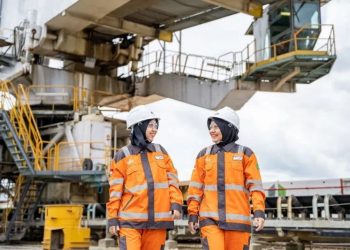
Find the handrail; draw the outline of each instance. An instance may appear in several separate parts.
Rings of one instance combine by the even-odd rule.
[[[318,37],[303,38],[298,36],[303,31],[311,27],[315,27],[316,25],[305,25],[293,33],[290,38],[259,50],[255,48],[256,41],[254,40],[247,45],[243,50],[235,52],[230,51],[216,58],[193,54],[180,53],[175,51],[167,50],[165,54],[161,51],[152,51],[144,55],[141,62],[136,75],[140,77],[147,77],[155,72],[162,73],[172,73],[184,75],[191,75],[200,78],[210,79],[220,81],[226,81],[234,77],[240,76],[247,72],[251,66],[255,65],[264,59],[258,60],[258,54],[266,52],[271,55],[268,59],[272,61],[277,60],[278,50],[288,43],[292,43],[295,45],[287,52],[302,50],[297,43],[305,40],[314,41],[316,45],[323,42],[322,46],[315,47],[312,51],[325,51],[329,55],[336,55],[335,44],[334,26],[330,24],[317,25],[319,27],[320,33]],[[285,54],[286,52],[280,53]]]
[[[42,150],[40,147],[41,143],[41,137],[38,129],[36,125],[36,122],[30,108],[27,97],[25,93],[21,84],[19,84],[17,90],[11,82],[7,81],[3,81],[0,85],[1,85],[0,89],[3,93],[7,93],[7,95],[4,95],[1,101],[2,103],[0,106],[4,107],[7,103],[9,111],[8,111],[11,122],[19,137],[23,140],[24,148],[26,152],[30,151],[33,152],[35,161],[34,164],[34,170],[41,170],[41,164],[35,160],[40,158]],[[11,95],[9,94],[13,94],[15,98],[15,103],[11,99]]]
[[[332,56],[336,54],[335,47],[334,26],[330,24],[321,24],[320,27],[320,32],[319,36],[306,38],[298,37],[300,33],[310,27],[315,27],[315,25],[306,25],[298,30],[293,34],[291,38],[272,45],[259,50],[255,50],[255,43],[250,43],[241,53],[246,53],[246,57],[241,62],[246,69],[242,74],[248,71],[252,66],[256,66],[260,61],[257,60],[257,55],[265,51],[270,51],[271,55],[267,60],[274,61],[278,60],[278,56],[291,52],[296,51],[301,51],[305,50],[298,45],[298,41],[305,41],[307,40],[316,42],[312,51],[322,51],[328,53],[326,54]],[[294,46],[287,52],[278,53],[278,49],[289,43],[293,43]],[[326,36],[321,32],[325,33],[322,27],[328,27],[329,31],[326,31]],[[253,52],[249,52],[251,47]],[[321,46],[318,44],[324,42]]]
[[[32,85],[27,88],[28,95],[29,97],[29,101],[34,101],[37,99],[41,100],[44,98],[46,98],[44,94],[57,94],[53,97],[49,96],[50,100],[55,97],[57,102],[64,101],[68,102],[73,106],[72,111],[76,112],[80,111],[84,109],[88,106],[93,106],[98,104],[99,97],[112,96],[113,94],[109,92],[98,90],[91,90],[87,88],[83,87],[77,87],[73,85],[62,85],[58,84],[58,85],[53,84],[51,85]],[[44,93],[38,92],[42,89],[46,91]],[[60,92],[57,92],[57,89],[61,89]],[[38,97],[34,96],[40,94]]]

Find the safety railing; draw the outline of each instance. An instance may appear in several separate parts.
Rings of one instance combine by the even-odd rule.
[[[290,36],[291,38],[273,45],[259,50],[256,49],[256,41],[254,40],[241,51],[235,52],[228,52],[216,58],[192,54],[188,54],[171,51],[153,51],[144,55],[139,64],[138,70],[136,75],[139,77],[147,77],[156,72],[160,74],[165,73],[173,73],[183,75],[188,75],[200,78],[204,78],[219,81],[224,81],[244,74],[251,67],[263,61],[267,60],[274,61],[278,60],[278,56],[291,52],[298,51],[304,51],[306,50],[323,52],[328,55],[336,55],[335,37],[333,25],[323,24],[321,25],[311,25],[305,26],[298,30]],[[119,70],[119,76],[124,76],[130,74],[130,69],[126,66]],[[304,32],[310,32],[311,36],[306,36]],[[307,47],[312,47],[311,49],[307,49]],[[313,46],[309,45],[313,43]]]
[[[260,63],[268,60],[269,62],[278,61],[280,56],[290,53],[301,51],[306,54],[312,54],[312,52],[318,52],[325,55],[330,56],[336,55],[334,25],[323,24],[321,25],[307,25],[301,28],[292,34],[291,33],[291,38],[272,45],[256,51],[256,48],[255,40],[246,46],[247,47],[239,53],[236,53],[236,57],[239,58],[239,62],[241,71],[240,74],[243,74],[251,68],[256,66]]]
[[[108,146],[105,141],[78,141],[74,142],[62,141],[58,143],[52,144],[51,143],[52,147],[48,151],[47,155],[43,156],[41,160],[46,162],[47,170],[54,171],[62,171],[67,172],[72,171],[95,170],[107,170],[111,163],[113,152],[119,149]],[[89,168],[85,168],[84,163],[85,160],[91,160],[91,164]],[[51,142],[46,142],[47,144]]]
[[[13,29],[1,28],[0,31],[0,38],[2,41],[3,45],[4,46],[0,48],[0,55],[4,55],[12,57],[12,56],[16,55],[16,52],[13,45],[15,40],[14,35],[15,34]]]
[[[139,77],[147,77],[153,73],[157,72],[161,74],[164,73],[172,73],[196,77],[202,79],[208,79],[218,81],[223,81],[228,80],[233,77],[233,70],[234,62],[213,57],[210,57],[192,54],[178,53],[174,51],[166,51],[166,54],[162,51],[153,51],[143,56],[143,60],[139,64],[137,75]],[[125,76],[128,72],[129,68],[125,68],[119,71],[119,76]]]
[[[100,100],[108,96],[112,96],[113,94],[109,92],[98,90],[91,90],[87,88],[79,87],[72,85],[32,85],[27,88],[28,95],[30,99],[30,104],[43,104],[56,105],[54,104],[63,105],[68,105],[72,106],[72,111],[75,112],[86,110],[88,106],[97,106]]]
[[[10,119],[12,125],[19,137],[23,140],[23,144],[24,148],[27,153],[32,152],[34,157],[34,170],[42,170],[42,165],[36,160],[41,158],[42,152],[42,145],[41,136],[36,123],[33,113],[32,113],[27,94],[22,85],[20,83],[16,88],[11,82],[7,81],[0,82],[0,91],[2,94],[0,101],[0,108],[8,110],[9,115]]]
[[[45,104],[47,101],[51,104],[65,104],[73,106],[73,111],[79,110],[79,101],[77,88],[71,85],[32,85],[27,88],[27,92],[30,99],[30,103],[36,103]]]
[[[46,86],[31,86],[26,90],[22,85],[18,85],[16,89],[11,82],[0,82],[0,108],[7,110],[9,114],[10,120],[18,135],[22,139],[24,148],[27,149],[27,153],[33,152],[35,171],[48,170],[62,171],[85,170],[82,168],[84,159],[91,158],[97,163],[101,165],[109,165],[111,156],[112,155],[110,145],[106,145],[105,142],[92,141],[84,142],[64,142],[54,143],[50,141],[43,141],[39,131],[30,105],[29,94],[40,93],[36,96],[51,96],[50,92],[57,95],[54,96],[61,96],[74,103],[74,110],[79,110],[82,105],[88,105],[96,104],[101,97],[111,95],[110,93],[99,91],[93,91],[83,88],[78,88],[70,86],[60,86],[56,85]],[[44,152],[43,149],[47,147],[49,148]],[[97,150],[101,152],[96,154]],[[90,153],[94,151],[93,155]]]

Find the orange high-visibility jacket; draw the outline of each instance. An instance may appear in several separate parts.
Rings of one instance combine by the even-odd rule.
[[[188,193],[188,212],[190,216],[189,221],[197,222],[199,217],[200,228],[207,225],[217,225],[224,230],[233,230],[251,232],[251,219],[250,196],[252,200],[254,216],[265,218],[265,194],[263,189],[257,160],[254,154],[249,148],[233,143],[229,143],[221,149],[215,144],[204,149],[198,154],[192,176]]]
[[[150,144],[151,151],[147,150],[141,151],[139,147],[132,145],[125,146],[117,153],[111,165],[109,182],[110,188],[110,199],[107,205],[109,226],[118,226],[127,228],[144,229],[172,229],[174,226],[172,216],[169,212],[172,210],[177,210],[181,212],[183,200],[182,194],[179,188],[179,183],[177,173],[167,152],[158,144]]]

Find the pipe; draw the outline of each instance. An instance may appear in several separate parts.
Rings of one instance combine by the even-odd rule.
[[[279,196],[277,199],[277,219],[282,219],[282,197]]]
[[[292,196],[288,196],[288,200],[287,203],[288,205],[287,212],[288,210],[287,214],[287,218],[289,219],[293,219],[292,205],[293,203],[293,196],[291,195]]]
[[[43,150],[43,155],[47,155],[46,154],[51,147],[60,140],[65,133],[65,132],[66,131],[62,130],[58,132],[50,141],[45,147]]]
[[[318,204],[319,194],[318,196],[317,194],[313,196],[312,201],[313,215],[313,219],[316,219],[314,220],[318,219]]]
[[[116,150],[117,150],[117,126],[115,123],[114,128],[114,136],[113,140],[114,138],[113,143],[113,158],[114,158]]]
[[[324,201],[325,217],[325,219],[329,220],[331,218],[330,209],[330,201],[331,195],[327,194],[326,196],[325,194]]]
[[[67,138],[67,141],[72,145],[74,157],[77,159],[81,160],[78,149],[77,149],[74,138],[71,131],[72,127],[72,125],[66,125],[65,130],[65,134]]]

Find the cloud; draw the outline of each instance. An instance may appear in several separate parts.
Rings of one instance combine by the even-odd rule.
[[[324,23],[334,23],[336,32],[337,60],[330,74],[309,85],[298,85],[297,93],[288,94],[278,93],[258,93],[238,112],[241,119],[241,127],[239,143],[250,147],[256,154],[260,163],[263,181],[349,177],[350,161],[350,72],[348,68],[350,61],[350,48],[348,44],[348,29],[350,22],[344,9],[350,9],[350,1],[344,0],[333,0],[322,9]],[[189,180],[197,152],[211,143],[206,126],[206,118],[210,111],[172,100],[167,99],[151,105],[165,118],[161,121],[159,133],[156,138],[169,152],[175,163],[181,180]],[[250,23],[251,18],[243,15],[236,15],[209,24],[211,37],[207,35],[209,26],[198,27],[184,32],[183,51],[189,51],[200,54],[217,56],[228,51],[236,51],[243,48],[242,35]],[[197,32],[201,33],[200,37]]]

